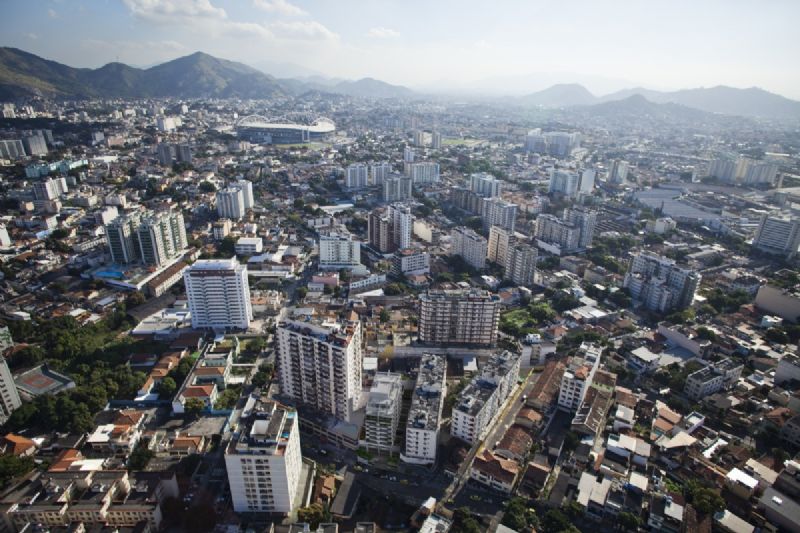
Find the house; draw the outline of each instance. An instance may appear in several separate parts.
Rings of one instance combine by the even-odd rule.
[[[122,410],[117,413],[112,423],[98,425],[89,436],[86,441],[93,451],[110,454],[121,457],[127,457],[133,450],[140,439],[142,434],[141,427],[145,417],[145,412],[133,410]]]
[[[758,480],[744,471],[737,468],[732,468],[727,474],[725,480],[726,487],[734,494],[740,498],[746,500],[753,496],[758,485]]]
[[[476,456],[470,471],[470,478],[501,492],[508,494],[512,492],[519,473],[519,467],[516,462],[498,457],[488,450],[484,450],[483,453]]]
[[[651,528],[651,531],[657,531],[667,533],[681,533],[684,517],[684,506],[676,501],[674,495],[666,495],[656,494],[652,496],[650,504],[650,512],[647,525]]]
[[[205,437],[200,435],[192,436],[185,434],[179,434],[172,440],[169,451],[170,456],[174,456],[181,457],[189,455],[202,453],[205,449],[206,441]]]
[[[505,433],[495,448],[494,453],[497,456],[520,463],[526,458],[534,442],[524,427],[514,424]]]
[[[34,455],[37,449],[37,445],[34,441],[12,433],[8,433],[0,439],[0,452],[4,454],[11,454],[20,457],[28,457]]]

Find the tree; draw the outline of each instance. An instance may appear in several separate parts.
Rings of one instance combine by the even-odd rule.
[[[297,299],[301,300],[305,298],[309,290],[305,287],[299,287],[296,291]]]
[[[248,341],[247,346],[247,350],[251,352],[258,353],[264,350],[267,346],[267,342],[265,338],[261,337],[257,337]]]
[[[402,294],[403,290],[401,286],[396,283],[394,283],[389,285],[384,288],[384,294],[388,296],[394,296]]]
[[[313,531],[320,525],[318,524],[330,521],[330,514],[326,508],[320,503],[314,503],[306,507],[299,508],[297,512],[298,521],[308,523]]]
[[[705,515],[712,514],[725,508],[725,502],[718,492],[712,488],[703,486],[698,482],[694,480],[690,480],[685,487],[685,491],[687,498],[695,509],[700,513]]]
[[[557,533],[579,531],[571,523],[568,517],[564,513],[557,509],[550,509],[544,516],[542,520],[542,528],[545,533]]]
[[[471,510],[467,507],[462,507],[455,510],[453,516],[453,530],[463,533],[481,533],[483,529],[478,521],[473,517]]]
[[[208,181],[202,181],[199,185],[198,187],[201,192],[208,193],[216,192],[217,188],[214,184]]]
[[[23,475],[34,469],[34,462],[32,458],[28,457],[21,457],[10,454],[0,455],[0,486],[4,486],[10,481],[15,478]]]
[[[772,327],[767,330],[765,334],[765,338],[769,341],[773,343],[780,344],[785,344],[789,342],[789,338],[785,332],[781,328]]]
[[[390,319],[390,314],[387,309],[382,309],[380,313],[380,318],[379,318],[381,323],[385,323],[389,321]]]
[[[155,456],[154,452],[148,449],[146,445],[139,443],[129,456],[127,465],[129,471],[140,470],[144,470],[151,459]]]
[[[506,526],[517,531],[522,531],[528,529],[529,523],[527,516],[527,510],[524,498],[516,497],[510,500],[505,509],[503,518],[501,523]]]
[[[218,255],[225,257],[231,257],[235,254],[235,250],[236,238],[231,236],[227,236],[222,240],[218,246],[217,251]]]
[[[157,392],[160,398],[164,399],[168,399],[173,397],[177,389],[177,384],[175,380],[169,376],[165,376],[157,386]]]
[[[198,398],[190,398],[185,401],[184,408],[185,413],[191,417],[196,418],[202,412],[205,407],[205,403]]]
[[[640,518],[633,514],[628,512],[622,512],[617,516],[617,521],[621,528],[625,531],[637,531],[640,524]]]

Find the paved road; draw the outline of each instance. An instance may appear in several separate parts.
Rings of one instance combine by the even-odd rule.
[[[505,404],[499,416],[495,417],[485,438],[472,446],[465,460],[459,468],[451,484],[445,489],[440,502],[443,505],[458,494],[469,478],[469,471],[476,454],[483,450],[485,442],[487,448],[493,448],[495,443],[501,439],[506,430],[513,422],[522,404],[521,399],[523,395],[529,394],[539,374],[534,375],[531,371],[522,384],[516,387]]]

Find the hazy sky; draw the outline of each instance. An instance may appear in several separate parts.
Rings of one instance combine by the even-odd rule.
[[[2,0],[0,44],[17,47],[73,66],[96,67],[114,60],[144,67],[199,50],[259,67],[288,63],[331,76],[354,78],[369,76],[414,87],[483,87],[498,84],[510,92],[539,88],[554,81],[580,81],[596,92],[638,84],[653,88],[668,89],[724,84],[739,87],[757,86],[800,100],[800,41],[795,30],[800,19],[800,0],[334,0]],[[514,77],[547,72],[524,82]],[[494,84],[473,82],[500,77]]]

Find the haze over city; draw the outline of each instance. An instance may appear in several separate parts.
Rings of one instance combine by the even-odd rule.
[[[0,8],[0,522],[2,533],[601,533],[800,533],[800,79],[799,2],[702,1],[140,0],[4,0]]]
[[[145,0],[62,2],[8,0],[0,24],[0,44],[21,48],[72,66],[94,68],[116,60],[136,66],[148,66],[198,51],[247,64],[279,77],[314,75],[353,79],[371,77],[429,92],[465,91],[520,94],[540,90],[555,83],[581,83],[597,95],[636,86],[662,90],[728,85],[742,88],[755,86],[800,100],[799,43],[795,35],[795,21],[800,18],[800,3],[784,0],[768,2],[724,1],[631,2],[622,0],[561,2],[552,0],[483,2],[452,0],[438,2],[261,0],[230,2],[215,0]]]

